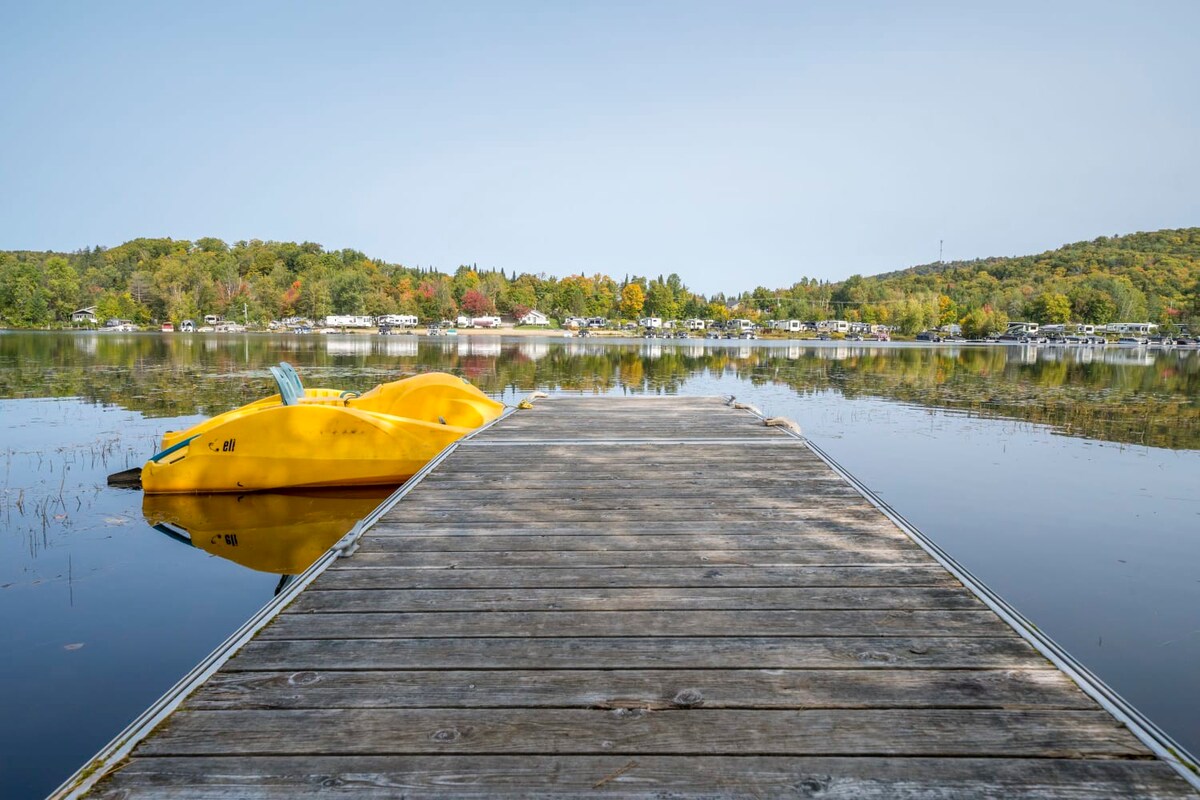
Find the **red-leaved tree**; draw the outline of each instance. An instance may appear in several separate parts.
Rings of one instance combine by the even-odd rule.
[[[461,303],[461,308],[470,315],[475,316],[491,315],[495,313],[495,305],[487,296],[477,289],[468,289],[463,295]]]

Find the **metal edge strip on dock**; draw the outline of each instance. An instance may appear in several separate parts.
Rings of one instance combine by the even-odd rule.
[[[1191,786],[1200,790],[1200,767],[1195,757],[1100,678],[963,566],[821,448],[799,432],[799,428],[782,427],[785,433],[798,440],[845,480],[869,502],[890,520],[1056,667],[1065,674],[1106,711],[1125,726],[1159,758],[1167,763]],[[765,422],[768,417],[755,407],[734,402],[732,394],[726,401],[727,405],[744,410]]]
[[[778,446],[782,441],[769,437],[749,439],[725,438],[676,438],[586,439],[517,439],[471,443],[475,447],[563,446],[579,447],[629,445],[728,445],[747,446],[769,445]]]
[[[365,517],[282,591],[260,609],[119,733],[107,744],[49,795],[46,800],[74,800],[83,796],[118,764],[145,738],[236,653],[291,603],[313,581],[340,557],[351,555],[357,547],[357,540],[463,442],[507,418],[520,407],[509,406],[500,416],[465,436],[451,443]]]

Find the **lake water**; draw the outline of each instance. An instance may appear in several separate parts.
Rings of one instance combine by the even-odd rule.
[[[406,373],[438,369],[460,374],[506,403],[535,389],[561,392],[727,394],[798,422],[808,436],[1190,750],[1200,751],[1200,358],[1194,351],[801,343],[467,337],[64,334],[0,333],[0,644],[0,782],[6,797],[43,796],[54,788],[272,596],[275,591],[379,501],[381,493],[161,500],[106,486],[107,474],[140,464],[155,451],[160,434],[273,392],[267,366],[284,359],[294,364],[308,384],[363,390]],[[225,538],[233,519],[240,521],[237,540]]]

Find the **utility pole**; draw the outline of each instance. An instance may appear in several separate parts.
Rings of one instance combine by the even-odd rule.
[[[939,263],[944,263],[943,256],[943,240],[939,239]]]

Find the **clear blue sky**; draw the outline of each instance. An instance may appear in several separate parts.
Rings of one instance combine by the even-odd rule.
[[[1097,235],[1200,225],[1200,2],[921,2],[311,2],[43,2],[0,0],[0,249],[72,249],[140,237],[307,240],[403,263],[452,269],[459,263],[545,273],[678,274],[704,293],[788,285],[802,276],[835,279],[933,261],[944,238],[946,259],[1036,252]]]

